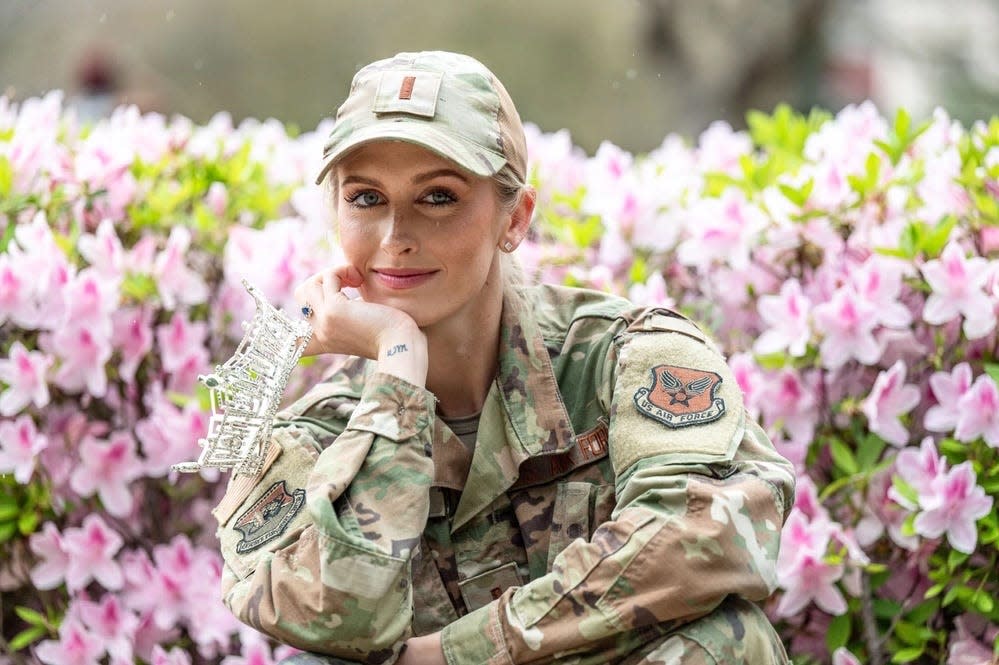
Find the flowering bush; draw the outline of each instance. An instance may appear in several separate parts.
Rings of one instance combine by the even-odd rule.
[[[917,128],[901,110],[891,123],[867,103],[837,114],[751,113],[746,134],[715,123],[691,146],[674,135],[646,155],[632,155],[606,142],[588,159],[563,131],[550,135],[528,127],[533,181],[541,193],[535,235],[518,251],[528,273],[545,280],[616,291],[640,303],[678,308],[711,329],[727,352],[749,408],[800,472],[796,503],[783,532],[777,593],[767,605],[797,663],[989,662],[999,635],[999,400],[996,322],[999,282],[999,118],[964,129],[941,111]],[[230,355],[253,305],[239,283],[246,277],[276,304],[291,306],[292,287],[336,254],[320,189],[311,185],[328,127],[294,137],[277,121],[233,123],[221,114],[205,126],[122,108],[92,127],[81,127],[55,93],[15,105],[0,97],[0,655],[0,663],[268,663],[290,652],[235,622],[217,597],[221,566],[210,510],[225,487],[215,472],[178,476],[169,465],[195,458],[208,421],[206,397],[195,378]],[[287,394],[292,397],[323,373],[322,363],[304,361]]]

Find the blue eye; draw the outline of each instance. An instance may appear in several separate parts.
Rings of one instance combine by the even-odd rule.
[[[457,197],[449,191],[444,189],[438,189],[430,192],[423,197],[422,201],[433,206],[438,206],[449,205],[457,202]]]
[[[346,201],[352,205],[359,208],[367,208],[377,205],[381,202],[381,198],[379,194],[370,190],[363,190],[345,198]]]

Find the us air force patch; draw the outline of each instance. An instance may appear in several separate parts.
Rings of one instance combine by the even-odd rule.
[[[725,401],[715,395],[722,382],[721,376],[714,372],[670,365],[659,365],[650,369],[652,376],[652,387],[640,387],[634,394],[634,401],[640,413],[661,422],[671,428],[678,428],[703,424],[719,419],[725,412]]]
[[[240,554],[245,554],[258,548],[282,534],[304,505],[305,497],[305,489],[297,489],[288,494],[285,481],[281,480],[275,483],[234,522],[233,527],[242,534],[242,540],[236,544],[235,551]]]
[[[744,427],[744,412],[741,391],[724,358],[708,343],[670,329],[660,330],[651,325],[642,331],[622,336],[611,406],[609,453],[616,473],[621,473],[639,460],[651,457],[667,456],[673,464],[711,464],[731,460],[741,441]]]

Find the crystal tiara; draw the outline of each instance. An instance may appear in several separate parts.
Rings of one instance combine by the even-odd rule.
[[[196,472],[205,467],[232,469],[236,474],[258,475],[269,448],[272,423],[291,373],[311,338],[312,328],[306,320],[293,320],[270,304],[255,287],[243,280],[243,285],[255,301],[255,314],[249,322],[243,321],[244,335],[232,357],[224,363],[216,366],[213,373],[198,378],[210,391],[211,411],[207,436],[199,440],[202,451],[197,461],[176,464],[171,468],[180,472]]]

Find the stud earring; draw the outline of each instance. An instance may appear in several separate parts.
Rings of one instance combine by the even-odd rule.
[[[502,250],[508,253],[512,251],[514,247],[513,243],[511,241],[507,240],[504,244]]]

